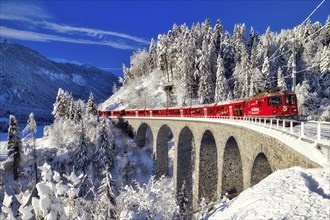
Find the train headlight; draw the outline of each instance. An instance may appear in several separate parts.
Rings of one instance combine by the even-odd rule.
[[[285,111],[289,110],[288,109],[288,107],[286,106],[282,106],[282,110]]]

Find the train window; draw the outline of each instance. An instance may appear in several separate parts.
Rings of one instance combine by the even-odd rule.
[[[185,114],[188,114],[188,110],[183,110],[184,115]]]
[[[271,106],[278,106],[282,105],[282,103],[281,96],[272,96],[274,97],[269,97],[268,100],[268,105]]]
[[[235,106],[234,107],[234,112],[235,116],[242,116],[242,106],[241,105],[237,105]]]
[[[226,116],[227,112],[226,113],[226,108],[224,107],[222,107],[222,116]]]
[[[209,108],[208,111],[208,113],[212,114],[213,112],[213,108]]]
[[[296,104],[296,99],[294,95],[289,95],[285,97],[285,100],[286,104]]]
[[[169,110],[169,114],[180,114],[180,110]]]
[[[202,113],[202,109],[193,109],[195,110],[191,110],[191,114],[198,114]]]
[[[261,100],[256,101],[258,102],[258,106],[262,106],[262,100]]]

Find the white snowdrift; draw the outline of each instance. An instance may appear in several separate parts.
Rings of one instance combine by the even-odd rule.
[[[258,184],[242,192],[239,196],[228,203],[223,203],[214,211],[208,214],[204,219],[216,220],[225,219],[315,219],[319,220],[324,219],[329,219],[330,213],[330,172],[329,168],[310,169],[305,169],[298,167],[294,167],[288,169],[276,171]]]

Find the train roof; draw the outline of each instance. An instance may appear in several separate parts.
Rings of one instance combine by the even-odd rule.
[[[245,100],[251,100],[260,98],[265,97],[273,96],[275,95],[292,94],[296,94],[292,91],[288,91],[290,90],[283,91],[280,87],[276,87],[278,88],[269,89],[261,92],[256,95],[250,97]]]

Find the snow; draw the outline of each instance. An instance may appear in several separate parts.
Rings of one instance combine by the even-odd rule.
[[[207,215],[203,219],[215,220],[226,219],[320,219],[327,219],[330,215],[330,187],[329,183],[330,177],[329,168],[305,169],[298,167],[294,167],[288,169],[276,171],[256,185],[244,191],[236,198],[228,202],[220,203],[218,208]]]
[[[86,84],[86,80],[80,75],[76,74],[72,74],[72,81],[77,84],[83,86]]]

